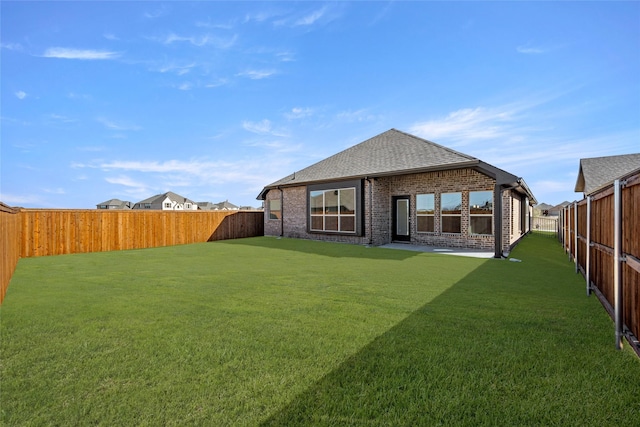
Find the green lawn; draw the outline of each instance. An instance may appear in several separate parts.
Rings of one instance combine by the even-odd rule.
[[[628,347],[617,352],[612,322],[595,297],[586,298],[583,281],[554,239],[536,235],[525,238],[511,255],[523,262],[467,258],[338,244],[265,237],[141,250],[21,259],[0,312],[0,424],[5,425],[354,425],[359,426],[430,425],[636,425],[640,416],[640,360]]]

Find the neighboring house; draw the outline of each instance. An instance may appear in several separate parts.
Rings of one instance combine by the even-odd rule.
[[[127,210],[132,208],[131,206],[131,202],[129,201],[124,201],[117,199],[111,199],[109,200],[101,203],[97,205],[96,204],[97,209],[112,209]]]
[[[198,202],[197,204],[199,209],[204,210],[239,210],[239,207],[231,203],[227,200],[219,203],[203,202]]]
[[[529,230],[532,207],[537,201],[524,181],[518,177],[475,158],[397,130],[392,129],[270,184],[263,189],[257,198],[265,202],[265,235],[280,236],[376,245],[397,241],[420,245],[472,248],[494,251],[496,257],[501,257]]]
[[[582,192],[585,197],[612,183],[616,179],[640,168],[640,153],[632,154],[580,159],[580,163],[577,181],[575,187],[575,192]]]
[[[549,212],[549,211],[553,206],[546,203],[541,203],[535,206],[534,207],[534,215],[537,216],[548,216]]]
[[[560,213],[567,205],[571,204],[571,202],[565,201],[551,208],[550,208],[548,212],[548,216],[557,217],[559,217]]]
[[[239,207],[225,200],[214,205],[217,207],[217,210],[239,210]]]
[[[168,192],[163,194],[159,194],[139,202],[134,205],[132,209],[170,210],[197,210],[198,206],[196,203],[189,199],[172,192]]]
[[[198,209],[203,210],[216,210],[216,205],[210,202],[197,202]]]

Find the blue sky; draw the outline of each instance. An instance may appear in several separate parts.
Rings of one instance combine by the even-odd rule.
[[[55,2],[1,2],[1,168],[0,201],[16,207],[94,208],[97,203],[113,198],[136,201],[170,190],[195,200],[259,206],[256,197],[264,185],[394,127],[473,156],[524,178],[540,202],[553,204],[582,198],[574,189],[580,158],[640,152],[640,2]]]

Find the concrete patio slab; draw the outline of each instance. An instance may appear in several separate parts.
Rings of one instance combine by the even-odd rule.
[[[403,243],[390,243],[380,246],[382,248],[404,250],[420,252],[444,254],[449,255],[482,258],[494,258],[494,251],[483,251],[470,249],[437,247],[407,244]]]

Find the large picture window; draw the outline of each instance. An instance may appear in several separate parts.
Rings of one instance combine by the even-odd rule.
[[[441,233],[461,233],[462,200],[462,193],[459,192],[455,193],[441,193]]]
[[[416,197],[417,230],[419,232],[434,232],[435,230],[434,218],[435,212],[435,198],[434,194],[418,194]]]
[[[315,190],[310,191],[309,195],[310,217],[310,231],[316,231],[333,232],[354,233],[356,230],[356,189],[352,187],[346,188]]]
[[[493,214],[493,191],[478,191],[469,193],[470,233],[473,234],[483,234],[487,235],[492,234]]]

